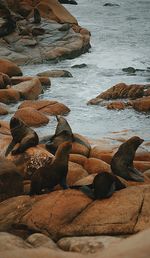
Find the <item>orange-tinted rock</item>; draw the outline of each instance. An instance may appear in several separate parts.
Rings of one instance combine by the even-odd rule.
[[[11,82],[10,77],[6,74],[0,72],[0,89],[4,89],[7,88],[8,85],[10,88]]]
[[[150,96],[146,97],[145,97],[137,99],[133,101],[130,101],[131,104],[134,109],[138,111],[142,111],[145,112],[150,111]]]
[[[42,86],[38,78],[36,77],[33,78],[33,79],[26,81],[20,83],[14,86],[13,85],[13,89],[15,89],[19,92],[20,92],[21,95],[23,99],[27,99],[32,100],[37,99],[40,93],[41,95],[42,91]]]
[[[96,146],[92,148],[90,153],[90,157],[93,158],[101,159],[102,160],[109,164],[110,164],[112,158],[114,154],[114,151],[108,147],[108,149],[104,149],[99,146]]]
[[[125,103],[121,102],[112,102],[107,105],[107,109],[114,109],[117,110],[115,109],[120,110],[125,109]]]
[[[111,172],[111,170],[110,165],[103,161],[99,159],[94,158],[90,158],[86,160],[84,164],[84,169],[87,170],[88,173],[91,174],[99,173],[104,172]]]
[[[79,154],[70,154],[69,156],[69,160],[80,165],[84,166],[84,164],[87,159],[88,158],[84,156]]]
[[[73,185],[75,182],[83,178],[88,175],[87,171],[85,169],[84,170],[82,166],[76,163],[72,162],[69,161],[69,165],[67,177],[67,182],[69,186]]]
[[[71,153],[78,154],[80,154],[87,157],[89,156],[91,147],[87,139],[83,136],[78,134],[74,134],[74,136],[76,136],[84,142],[86,143],[84,144],[82,144],[75,142],[74,141],[72,145],[72,149]]]
[[[36,110],[36,109],[29,107],[24,108],[19,109],[15,112],[15,116],[18,118],[22,119],[27,125],[32,126],[39,126],[47,124],[49,122],[49,118],[42,113],[42,112]]]
[[[4,158],[0,158],[0,196],[0,201],[2,201],[8,198],[19,195],[23,194],[23,179],[21,175],[20,176],[19,171],[13,162]]]
[[[36,77],[34,76],[35,77],[31,76],[13,76],[11,79],[12,84],[15,85],[25,81],[33,80],[32,79]],[[38,77],[36,76],[39,80],[41,83],[41,85],[46,85],[48,86],[49,85],[50,87],[51,83],[51,82],[49,78],[47,77],[42,77],[44,76]]]
[[[20,94],[16,89],[10,88],[8,89],[1,89],[0,92],[0,102],[7,104],[14,103],[18,102],[20,99]]]
[[[147,161],[134,161],[134,165],[139,171],[143,172],[149,169],[150,169],[150,160],[149,162]]]
[[[0,115],[5,115],[9,113],[9,109],[8,106],[2,103],[0,103]]]
[[[31,107],[37,109],[35,110],[40,110],[41,112],[46,113],[50,115],[64,115],[71,111],[70,110],[68,107],[63,104],[56,101],[44,100],[38,100],[36,101],[24,101],[19,107],[19,109],[27,107]]]
[[[20,172],[24,179],[29,180],[27,179],[31,179],[32,174],[40,167],[41,167],[48,163],[46,162],[51,162],[53,158],[53,155],[44,149],[39,146],[35,146],[37,147],[32,147],[28,148],[25,152],[17,155],[13,155],[9,154],[7,158],[15,163]]]
[[[144,151],[142,152],[140,152],[136,153],[134,160],[139,161],[150,161],[150,152],[146,151],[148,152]]]
[[[41,72],[36,75],[40,77],[42,76],[53,77],[72,77],[71,73],[69,71],[63,70],[46,70],[48,71]]]
[[[6,59],[0,59],[0,72],[4,73],[5,74],[6,74],[11,77],[14,76],[18,76],[22,75],[22,72],[20,68],[14,63]]]

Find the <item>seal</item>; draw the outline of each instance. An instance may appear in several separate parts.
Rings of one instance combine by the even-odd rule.
[[[111,173],[105,172],[100,172],[102,173],[98,173],[94,178],[92,183],[88,185],[78,186],[71,186],[71,189],[78,189],[88,196],[89,197],[95,200],[100,199],[108,198],[112,196],[114,192],[120,190],[127,187],[123,184],[119,178]]]
[[[15,31],[16,27],[16,22],[15,18],[11,15],[10,11],[7,7],[2,5],[3,11],[4,15],[3,13],[3,18],[5,21],[0,28],[0,37],[3,37],[8,35],[14,31]],[[1,9],[1,5],[0,3],[0,7]]]
[[[74,135],[71,128],[69,124],[65,118],[61,116],[56,116],[58,123],[56,128],[55,133],[54,135],[50,136],[49,140],[46,144],[46,149],[52,153],[52,154],[56,154],[55,153],[57,149],[60,144],[66,141],[75,142],[85,146],[89,149],[91,148],[90,145],[83,141],[78,137]]]
[[[56,154],[54,160],[49,164],[48,164],[44,167],[40,167],[40,168],[36,170],[31,179],[31,184],[30,195],[39,194],[41,194],[43,189],[48,189],[48,191],[52,191],[54,187],[58,184],[64,189],[68,188],[66,181],[67,174],[68,172],[68,168],[69,154],[71,150],[72,146],[72,142],[65,142],[61,144],[60,144],[56,152]]]
[[[1,72],[0,73],[0,89],[5,89],[11,86],[12,84],[10,77],[8,75]]]
[[[13,138],[11,142],[7,148],[5,155],[6,157],[12,150],[12,155],[18,154],[23,152],[30,147],[35,146],[39,143],[39,139],[37,134],[34,130],[29,127],[20,119],[14,116],[13,116],[10,121],[10,129],[12,137]],[[14,146],[18,143],[19,143],[19,146],[14,149],[13,150]]]
[[[120,146],[118,150],[114,155],[111,161],[111,168],[113,173],[127,180],[130,180],[139,182],[143,182],[144,180],[143,174],[135,168],[134,167],[133,162],[135,155],[135,153],[140,144],[144,141],[144,140],[137,136],[134,136],[132,137],[122,144]]]

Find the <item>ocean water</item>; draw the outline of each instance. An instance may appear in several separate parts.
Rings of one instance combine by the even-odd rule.
[[[77,58],[70,60],[65,60],[55,64],[45,64],[28,66],[22,67],[24,74],[33,75],[39,72],[49,69],[65,69],[71,72],[73,76],[72,78],[55,78],[51,79],[52,85],[39,97],[46,99],[54,99],[64,103],[72,110],[66,117],[72,127],[73,131],[94,139],[99,139],[105,137],[114,137],[114,132],[121,132],[117,135],[120,137],[124,136],[125,138],[130,136],[137,135],[141,137],[146,141],[150,141],[150,114],[139,113],[132,109],[128,109],[120,111],[108,110],[104,107],[87,105],[87,101],[95,97],[103,91],[120,82],[143,84],[150,83],[150,48],[150,1],[138,0],[115,0],[111,2],[121,5],[118,7],[104,7],[103,5],[109,1],[97,0],[78,0],[78,5],[64,5],[77,19],[80,26],[87,28],[91,33],[91,48],[88,53],[84,54]],[[55,117],[51,117],[48,125],[36,129],[40,136],[46,135],[54,133],[56,122]],[[142,69],[145,71],[138,71],[135,75],[127,74],[121,69],[130,66],[138,69]],[[71,68],[72,65],[85,63],[88,66],[84,68]],[[17,106],[17,104],[13,106],[14,111]],[[10,115],[2,119],[9,119]],[[123,132],[128,128],[128,133]]]

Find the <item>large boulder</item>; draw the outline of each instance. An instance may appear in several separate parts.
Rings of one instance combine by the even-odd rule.
[[[24,121],[27,125],[32,126],[39,126],[47,124],[49,122],[49,118],[41,112],[35,109],[30,107],[28,107],[19,109],[15,112],[15,116],[20,119]]]
[[[22,72],[20,68],[14,63],[6,59],[0,59],[0,72],[4,73],[5,74],[6,74],[11,77],[14,76],[18,76],[22,75]]]
[[[3,89],[8,87],[6,86],[10,87],[11,83],[11,80],[9,76],[8,75],[1,72],[0,73],[0,89]]]
[[[35,78],[35,76],[13,76],[11,79],[11,83],[14,85],[18,84],[22,82],[31,80]],[[37,76],[37,77],[39,80],[42,86],[50,86],[51,84],[51,82],[49,78],[44,76]]]
[[[33,79],[26,81],[20,83],[14,86],[13,85],[13,89],[17,90],[20,94],[23,99],[33,100],[38,98],[38,97],[42,92],[42,86],[39,79],[37,77],[33,77]]]
[[[0,196],[0,201],[2,201],[13,196],[15,196],[23,194],[23,178],[19,172],[19,171],[13,162],[4,158],[0,158]]]
[[[11,88],[7,89],[0,89],[0,102],[7,104],[14,103],[18,102],[19,101],[21,97],[19,91],[15,89]]]
[[[131,106],[136,110],[142,112],[146,112],[150,111],[150,96],[145,97],[134,100],[130,101]]]

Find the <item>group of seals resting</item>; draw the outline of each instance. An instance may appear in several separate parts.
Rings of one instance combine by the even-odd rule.
[[[45,190],[52,191],[54,187],[58,184],[64,189],[68,188],[66,181],[68,170],[69,155],[71,151],[72,147],[72,143],[79,140],[80,144],[85,144],[80,139],[76,139],[66,119],[62,117],[57,117],[58,122],[55,133],[50,139],[50,141],[46,145],[47,149],[51,150],[56,155],[52,162],[48,164],[44,167],[38,168],[32,176],[31,181],[31,186],[30,195],[41,194]],[[72,188],[80,190],[90,197],[94,199],[109,198],[114,192],[114,191],[122,189],[126,187],[120,180],[117,176],[130,180],[141,182],[145,181],[144,180],[142,173],[135,169],[133,163],[134,156],[136,151],[138,147],[143,141],[140,137],[134,136],[122,144],[120,146],[118,150],[114,155],[112,159],[111,164],[112,173],[105,172],[101,172],[95,176],[92,184],[83,186],[74,186],[70,188]],[[18,154],[24,152],[28,147],[36,146],[39,142],[39,138],[35,131],[26,125],[20,118],[12,117],[10,121],[10,127],[11,133],[13,138],[6,151],[6,157],[12,150],[12,155]],[[19,146],[13,147],[19,142]]]

